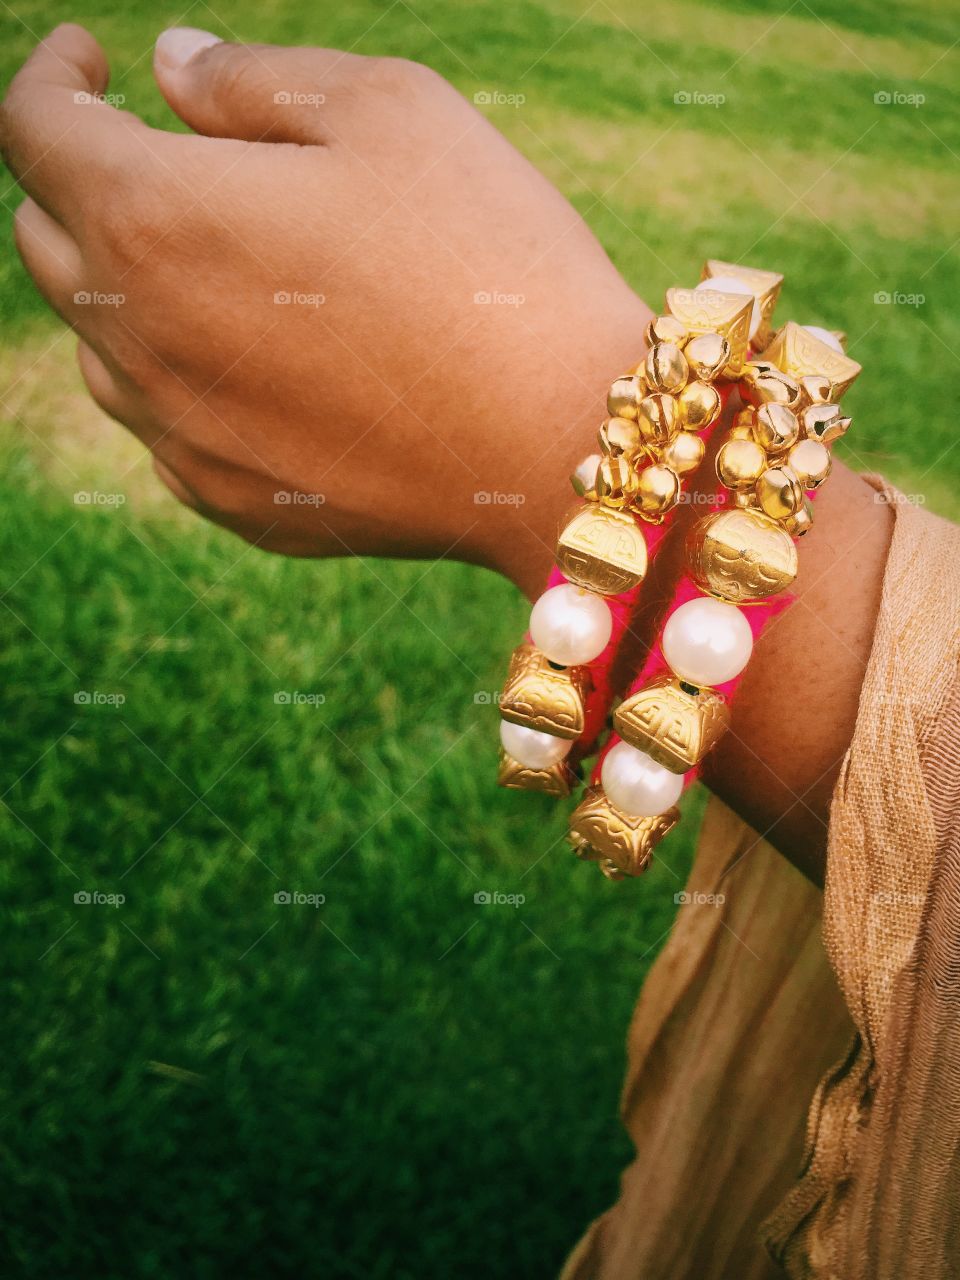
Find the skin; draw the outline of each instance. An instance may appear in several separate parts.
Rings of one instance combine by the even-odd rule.
[[[157,86],[193,135],[160,132],[108,104],[75,97],[107,92],[108,66],[102,50],[84,29],[66,24],[41,43],[10,86],[0,112],[0,149],[27,194],[14,224],[18,250],[45,299],[79,335],[78,360],[91,396],[149,447],[158,476],[183,503],[268,550],[295,555],[450,556],[502,572],[531,598],[539,594],[552,559],[558,520],[570,504],[569,473],[593,445],[605,385],[640,359],[650,309],[624,282],[578,214],[514,148],[441,77],[417,64],[323,50],[210,44],[185,61],[181,37],[161,41],[155,60]],[[815,880],[822,876],[829,797],[853,727],[893,520],[863,480],[839,465],[817,505],[816,532],[804,542],[796,603],[759,642],[735,703],[732,728],[708,762],[707,782]],[[634,630],[637,644],[649,643],[680,568],[683,525],[697,510],[692,503],[650,575]],[[274,500],[277,493],[323,494],[323,502]],[[76,301],[83,294],[123,296],[122,304]]]

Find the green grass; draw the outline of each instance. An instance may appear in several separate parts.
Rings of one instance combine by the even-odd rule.
[[[629,1147],[615,1120],[625,1029],[637,988],[671,923],[702,797],[644,882],[612,887],[563,848],[564,814],[547,801],[495,789],[495,715],[477,699],[496,689],[526,611],[514,590],[491,575],[451,564],[305,563],[266,557],[158,501],[136,453],[77,396],[69,339],[42,354],[58,333],[9,248],[7,225],[16,198],[1,179],[4,426],[0,472],[0,678],[4,692],[1,899],[4,910],[0,1159],[3,1274],[113,1278],[242,1275],[537,1277],[552,1274],[586,1222],[611,1202]],[[866,371],[849,397],[856,432],[844,455],[856,466],[877,468],[955,517],[958,462],[946,391],[957,371],[959,274],[951,227],[958,194],[955,6],[797,3],[778,23],[762,4],[483,3],[464,8],[451,2],[314,6],[240,2],[229,7],[230,28],[245,39],[331,44],[428,60],[469,95],[484,87],[526,94],[524,106],[493,111],[497,124],[574,199],[629,280],[652,301],[709,255],[777,266],[788,274],[783,313],[847,330]],[[86,22],[107,47],[128,107],[169,126],[143,58],[157,30],[176,19],[229,34],[206,5],[144,13],[105,2],[94,17],[75,5],[19,4],[17,14],[38,33],[67,18]],[[30,47],[30,33],[5,13],[0,70],[6,79]],[[130,500],[114,510],[74,503],[77,490],[123,491]],[[722,107],[676,106],[678,90],[726,94]],[[926,94],[921,108],[875,105],[879,91]],[[874,305],[877,291],[924,294],[920,307]],[[476,906],[480,890],[525,895],[522,906]],[[275,904],[281,890],[325,895],[323,906]],[[126,895],[122,906],[74,904],[78,891]],[[278,692],[314,695],[313,703],[275,702]],[[85,691],[125,700],[76,702]]]

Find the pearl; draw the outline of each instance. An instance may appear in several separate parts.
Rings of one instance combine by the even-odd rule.
[[[733,277],[718,276],[701,281],[694,287],[698,290],[713,290],[726,293],[735,293],[753,297],[754,301],[749,337],[753,339],[761,326],[762,316],[758,301],[754,293],[746,283]]]
[[[605,649],[610,639],[613,621],[609,608],[601,597],[570,584],[562,584],[547,590],[536,602],[531,613],[529,629],[533,643],[551,661],[563,667],[589,663]]]
[[[563,760],[569,753],[573,745],[573,740],[564,739],[501,719],[500,733],[501,743],[509,756],[525,767],[538,770],[547,769]]]
[[[831,332],[819,326],[806,325],[802,327],[813,336],[827,345],[840,354],[844,354],[842,345],[835,335]]]
[[[731,679],[741,672],[749,660],[753,645],[752,631],[746,617],[733,605],[708,597],[703,597],[685,603],[675,610],[664,627],[662,647],[665,658],[676,676],[696,686],[715,686]]]
[[[643,752],[622,741],[607,753],[601,769],[601,781],[607,798],[613,807],[630,816],[652,817],[663,813],[677,803],[683,788],[683,775],[672,772],[656,762]]]

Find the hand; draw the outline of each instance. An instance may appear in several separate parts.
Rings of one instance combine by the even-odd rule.
[[[158,474],[184,503],[267,548],[294,554],[451,555],[499,568],[533,593],[543,581],[571,467],[591,448],[604,385],[637,357],[649,312],[623,282],[575,210],[447,83],[422,65],[324,50],[229,45],[201,32],[169,31],[158,41],[154,74],[171,108],[201,136],[165,133],[90,96],[105,94],[109,72],[102,50],[83,28],[62,25],[40,45],[10,86],[0,121],[3,154],[30,196],[17,211],[16,239],[25,264],[51,306],[80,333],[80,369],[95,400],[150,447]],[[477,493],[520,495],[522,504],[475,501]]]

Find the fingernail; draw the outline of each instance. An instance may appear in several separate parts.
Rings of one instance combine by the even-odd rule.
[[[155,47],[155,62],[169,70],[179,70],[194,56],[200,51],[222,41],[219,37],[204,30],[186,27],[175,27],[163,31],[157,39]]]

